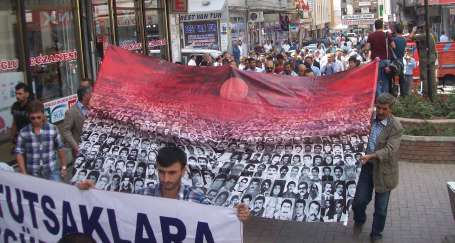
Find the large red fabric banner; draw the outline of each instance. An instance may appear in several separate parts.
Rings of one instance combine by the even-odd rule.
[[[208,197],[208,201],[217,206],[233,207],[240,202],[249,205],[254,216],[303,222],[347,222],[349,210],[353,200],[360,167],[359,159],[364,153],[367,146],[367,137],[374,99],[378,64],[374,62],[349,71],[330,76],[314,78],[295,77],[242,71],[230,66],[214,67],[192,67],[173,64],[154,58],[138,55],[119,48],[111,47],[107,50],[95,87],[95,91],[92,99],[93,113],[84,125],[80,154],[75,161],[76,174],[73,178],[74,183],[85,178],[94,181],[98,189],[132,193],[142,193],[144,188],[155,188],[159,182],[156,170],[156,156],[159,148],[168,145],[179,146],[188,156],[188,168],[182,183]]]
[[[94,107],[108,109],[123,108],[131,111],[135,110],[146,111],[153,107],[164,107],[177,113],[174,122],[186,122],[184,129],[198,129],[197,124],[199,119],[215,120],[221,124],[245,135],[245,130],[240,127],[249,124],[256,135],[265,135],[278,136],[284,132],[289,132],[301,135],[325,135],[347,133],[367,133],[376,84],[377,63],[375,62],[349,72],[344,72],[328,77],[313,78],[270,75],[264,73],[246,72],[228,66],[216,67],[193,67],[168,63],[160,60],[134,54],[112,46],[107,53],[95,87]],[[184,116],[178,117],[179,113],[187,115],[191,113],[191,119]]]

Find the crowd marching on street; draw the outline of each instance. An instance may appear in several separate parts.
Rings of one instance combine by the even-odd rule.
[[[385,30],[382,20],[376,20],[374,29],[367,35],[360,35],[356,37],[348,37],[342,33],[337,33],[322,41],[312,43],[304,46],[296,41],[284,41],[278,44],[270,41],[263,45],[257,45],[247,53],[241,41],[234,42],[232,52],[226,52],[214,59],[208,54],[201,56],[192,56],[186,65],[193,66],[218,66],[227,65],[249,72],[255,72],[273,75],[285,75],[297,77],[312,77],[327,76],[354,69],[375,60],[379,62],[378,79],[376,90],[376,98],[380,108],[382,107],[382,120],[387,120],[396,127],[395,142],[400,140],[402,126],[393,120],[391,113],[394,97],[410,95],[412,91],[421,87],[413,87],[413,71],[416,67],[417,60],[414,59],[413,51],[406,46],[409,41],[416,42],[420,57],[421,78],[424,93],[427,78],[426,63],[433,64],[437,59],[434,36],[430,45],[431,55],[426,57],[425,35],[421,25],[416,26],[405,36],[402,24],[395,24]],[[43,104],[34,98],[30,87],[21,82],[15,89],[17,101],[13,106],[11,111],[14,118],[11,137],[15,147],[13,152],[16,156],[19,172],[55,181],[61,181],[67,174],[67,167],[78,154],[83,125],[89,114],[92,91],[91,84],[84,80],[77,92],[78,102],[66,113],[63,125],[60,129],[46,120]],[[186,165],[186,155],[176,148],[164,148],[157,153],[157,161],[162,173],[172,173],[180,175],[173,182],[175,186],[147,193],[159,196],[178,199],[181,192],[180,181]],[[376,152],[382,149],[373,142],[369,148],[370,154],[362,157],[362,164],[375,160],[382,160],[385,155]],[[355,208],[356,223],[363,224],[365,220],[365,208],[369,201],[362,203]],[[373,230],[371,237],[379,239],[385,223],[385,216],[378,219],[378,223]],[[237,217],[243,221],[250,217],[249,207],[240,205],[237,209]],[[384,192],[380,195],[384,202],[377,203],[386,207],[381,212],[386,214],[389,194],[392,188],[384,188]],[[94,183],[86,180],[77,185],[81,189],[88,189],[94,187]],[[378,136],[384,126],[377,122],[373,135]],[[196,197],[195,192],[189,191],[185,197]],[[369,187],[363,187],[363,191],[373,190]],[[446,41],[446,36],[441,36],[442,41]],[[368,178],[372,180],[371,172]],[[434,74],[434,68],[430,71]],[[385,144],[391,141],[384,141]]]
[[[398,96],[405,96],[410,94],[412,89],[420,90],[420,87],[412,87],[413,71],[417,64],[412,47],[407,47],[407,41],[413,41],[420,42],[417,47],[421,57],[426,55],[420,51],[425,49],[423,25],[415,26],[410,33],[404,36],[404,27],[399,23],[393,25],[387,30],[383,29],[383,21],[378,19],[375,23],[375,30],[366,35],[348,37],[342,33],[336,33],[321,41],[304,46],[295,41],[284,41],[275,45],[271,40],[263,45],[257,45],[247,54],[241,40],[234,42],[232,52],[225,52],[217,58],[212,58],[208,53],[201,56],[192,56],[186,65],[193,66],[213,66],[230,65],[241,70],[279,75],[311,77],[325,76],[353,69],[376,59],[380,61],[378,82],[377,95],[386,92]],[[446,42],[446,36],[442,35],[441,39]],[[433,40],[432,52],[435,53]],[[435,57],[429,61],[435,63]],[[422,81],[426,79],[423,73]]]

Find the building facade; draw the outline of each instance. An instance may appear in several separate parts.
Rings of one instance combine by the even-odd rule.
[[[95,80],[98,70],[106,49],[110,45],[116,45],[129,50],[144,54],[166,58],[170,57],[169,38],[169,24],[165,14],[168,10],[167,1],[159,0],[4,0],[0,6],[0,138],[6,136],[7,128],[11,126],[12,118],[10,114],[11,105],[15,102],[14,86],[20,82],[25,82],[31,86],[36,97],[44,102],[55,101],[75,94],[82,79]],[[60,114],[64,114],[64,109],[54,110]],[[52,117],[53,108],[47,114]]]

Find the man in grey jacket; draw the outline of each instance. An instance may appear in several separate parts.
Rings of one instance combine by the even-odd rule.
[[[373,188],[375,191],[375,212],[374,212],[372,229],[370,237],[373,242],[382,239],[382,232],[384,228],[387,214],[387,209],[391,191],[397,186],[398,182],[399,169],[398,162],[398,153],[403,129],[400,123],[392,114],[392,108],[395,101],[394,97],[388,93],[384,93],[377,97],[376,106],[376,113],[373,118],[371,124],[371,129],[367,149],[365,155],[361,157],[362,168],[359,179],[353,204],[354,219],[355,223],[354,230],[355,234],[359,233],[366,220],[365,210],[372,198]]]
[[[73,157],[75,157],[79,150],[79,145],[81,141],[81,136],[82,132],[83,124],[88,114],[92,90],[90,86],[81,86],[77,92],[78,99],[77,103],[66,112],[63,124],[62,130],[62,134],[66,145],[71,148],[73,153]]]

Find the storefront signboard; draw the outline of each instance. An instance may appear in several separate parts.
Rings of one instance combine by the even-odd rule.
[[[67,110],[77,103],[77,95],[71,95],[66,97],[65,97],[48,102],[44,103],[45,111],[45,113],[47,117],[49,122],[54,123],[56,123],[62,121]]]
[[[208,13],[203,13],[185,14],[181,14],[179,18],[180,22],[198,21],[205,20],[217,20],[221,19],[222,15],[222,13],[220,12],[206,12]]]
[[[77,60],[77,50],[70,50],[70,51],[58,53],[49,54],[45,55],[40,54],[39,56],[34,57],[30,57],[30,66],[42,65],[54,63],[69,61]]]
[[[210,49],[219,50],[219,34],[218,25],[217,21],[200,21],[196,22],[184,22],[183,25],[184,32],[185,48]]]

